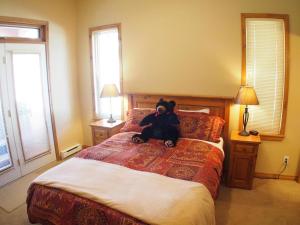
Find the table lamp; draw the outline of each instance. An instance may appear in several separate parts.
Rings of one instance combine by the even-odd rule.
[[[112,104],[111,99],[112,97],[116,97],[119,96],[119,92],[117,86],[114,84],[105,84],[103,87],[103,88],[100,95],[101,99],[103,97],[109,97],[110,99],[110,118],[106,121],[109,123],[113,123],[117,121],[112,117]]]
[[[243,114],[243,130],[239,132],[239,135],[244,136],[249,136],[249,132],[247,132],[246,128],[248,121],[249,118],[248,105],[258,105],[259,103],[256,93],[253,87],[251,86],[241,86],[236,97],[235,102],[236,104],[245,105],[246,105],[245,110]]]

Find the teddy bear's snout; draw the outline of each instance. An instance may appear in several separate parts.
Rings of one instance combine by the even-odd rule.
[[[166,110],[167,109],[163,106],[161,105],[157,107],[157,110],[159,114],[161,114],[165,112]]]

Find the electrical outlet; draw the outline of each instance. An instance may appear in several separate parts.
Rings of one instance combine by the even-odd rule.
[[[289,160],[289,156],[284,156],[283,159],[283,163],[287,165],[288,165]]]

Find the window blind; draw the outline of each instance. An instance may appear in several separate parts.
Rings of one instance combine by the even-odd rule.
[[[255,129],[264,134],[271,135],[280,134],[282,118],[285,80],[285,36],[284,21],[281,19],[247,18],[246,21],[246,82],[255,88],[260,104],[257,106],[250,106],[250,116],[248,125],[249,129]]]
[[[115,84],[120,92],[120,85],[121,81],[120,74],[120,65],[119,36],[119,32],[117,27],[113,27],[92,32],[92,44],[93,64],[94,86],[94,91],[95,113],[98,118],[108,118],[110,114],[110,102],[109,98],[100,98],[100,94],[104,84]],[[114,118],[121,119],[122,101],[121,97],[113,97],[112,100],[112,113]]]

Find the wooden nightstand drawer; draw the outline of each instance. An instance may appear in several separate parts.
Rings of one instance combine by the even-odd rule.
[[[236,145],[234,151],[237,152],[249,154],[253,154],[256,153],[256,147],[253,145],[237,144]]]
[[[94,142],[95,145],[97,145],[103,142],[105,139],[95,139]]]
[[[106,139],[108,136],[107,130],[101,129],[94,129],[94,133],[95,139]]]

